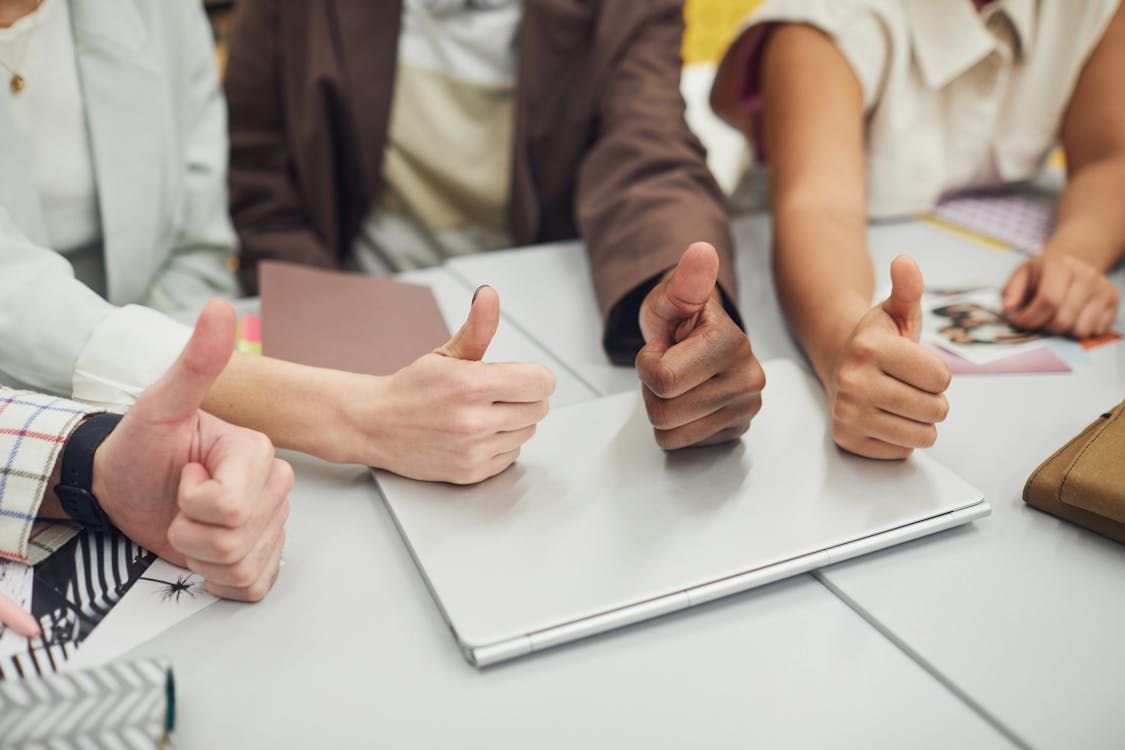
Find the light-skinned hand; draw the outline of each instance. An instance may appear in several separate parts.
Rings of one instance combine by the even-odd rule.
[[[1059,252],[1041,252],[1021,264],[1010,278],[1002,292],[1002,303],[1012,325],[1025,329],[1044,329],[1052,333],[1069,334],[1079,339],[1098,336],[1108,332],[1115,321],[1121,294],[1102,272],[1082,259]]]
[[[500,473],[517,460],[521,446],[535,434],[537,424],[548,414],[548,399],[555,389],[555,377],[548,368],[532,363],[487,363],[482,360],[499,324],[499,298],[493,287],[483,286],[475,293],[466,322],[447,343],[388,377],[377,380],[377,393],[369,402],[369,410],[357,409],[358,425],[377,425],[381,433],[394,439],[382,440],[371,452],[378,452],[378,466],[413,479],[473,484]]]
[[[203,399],[233,352],[236,314],[228,303],[213,299],[201,313],[192,336],[181,355],[164,376],[144,392],[94,455],[94,492],[114,524],[130,538],[173,563],[189,568],[204,577],[207,589],[219,597],[250,601],[261,600],[272,586],[278,572],[289,505],[287,497],[294,480],[289,464],[275,457],[274,445],[263,434],[227,423],[200,410]]]
[[[665,450],[730,441],[742,436],[759,410],[766,376],[752,351],[749,339],[725,311],[717,284],[719,257],[713,246],[703,242],[691,244],[678,263],[647,295],[641,306],[639,322],[646,344],[637,355],[635,365],[642,384],[642,393],[657,442]]]
[[[948,403],[944,394],[951,380],[950,368],[935,354],[918,343],[922,327],[921,299],[924,288],[922,274],[911,257],[900,256],[891,263],[892,290],[888,299],[872,308],[859,322],[840,354],[834,376],[826,383],[833,439],[841,448],[863,456],[880,459],[900,459],[909,456],[914,449],[932,446],[937,436],[936,424],[944,420],[948,412]]]
[[[40,628],[35,618],[29,613],[23,610],[12,600],[0,593],[0,625],[11,629],[15,632],[30,638],[40,635]]]

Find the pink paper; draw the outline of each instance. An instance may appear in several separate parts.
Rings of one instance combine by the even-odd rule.
[[[1064,361],[1054,354],[1048,346],[1018,354],[985,364],[975,364],[935,346],[930,346],[947,364],[953,374],[1005,374],[1028,373],[1070,372],[1072,368]]]

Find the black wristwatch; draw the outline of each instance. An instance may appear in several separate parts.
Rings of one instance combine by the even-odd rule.
[[[123,417],[119,414],[101,413],[85,419],[75,430],[66,442],[62,458],[60,481],[54,489],[63,511],[74,520],[97,531],[106,532],[117,531],[92,491],[94,453]]]

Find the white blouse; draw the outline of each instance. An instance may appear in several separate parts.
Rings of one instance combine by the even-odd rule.
[[[851,65],[861,84],[867,116],[868,215],[879,218],[928,212],[947,193],[1034,178],[1058,140],[1061,121],[1083,65],[1103,35],[1121,0],[997,0],[978,11],[970,0],[768,0],[746,19],[742,34],[728,52],[720,68],[711,97],[717,112],[735,122],[751,106],[756,82],[748,81],[756,49],[770,24],[792,22],[812,25],[830,36]]]
[[[0,29],[0,59],[23,77],[26,84],[20,92],[13,92],[8,84],[11,76],[8,70],[0,71],[0,91],[8,98],[17,136],[26,151],[35,189],[40,200],[50,247],[65,254],[99,243],[101,230],[94,173],[70,26],[69,11],[65,0],[43,0],[37,11],[20,19],[9,28]]]

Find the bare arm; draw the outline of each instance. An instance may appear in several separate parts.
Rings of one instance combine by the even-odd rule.
[[[1061,131],[1068,162],[1069,179],[1057,206],[1057,228],[1041,252],[1017,269],[1005,288],[1004,302],[1014,324],[1028,328],[1041,328],[1082,338],[1106,332],[1115,320],[1121,295],[1104,275],[1125,253],[1125,213],[1121,209],[1121,197],[1125,188],[1125,101],[1120,92],[1125,89],[1125,6],[1119,8],[1081,73],[1063,119]]]
[[[548,399],[555,385],[553,373],[537,363],[481,362],[499,322],[499,299],[493,289],[484,286],[476,293],[467,322],[449,342],[395,373],[384,377],[355,374],[235,353],[206,396],[204,410],[229,422],[265,433],[278,447],[298,450],[334,462],[363,464],[386,469],[415,479],[473,483],[498,473],[511,464],[548,410]]]
[[[860,84],[845,58],[825,34],[808,26],[792,25],[776,29],[768,41],[763,56],[762,83],[764,106],[760,128],[769,165],[775,240],[774,273],[784,311],[822,382],[830,378],[842,348],[856,324],[868,310],[873,292],[873,269],[865,244],[866,224],[863,105]]]
[[[764,108],[760,127],[770,168],[775,240],[774,271],[782,306],[827,392],[832,438],[844,449],[873,458],[891,459],[907,457],[915,448],[928,447],[936,438],[936,423],[944,419],[949,407],[943,394],[951,375],[937,355],[920,346],[922,276],[909,258],[898,258],[891,266],[892,294],[885,302],[870,308],[873,289],[872,266],[866,246],[866,213],[863,100],[860,84],[846,59],[827,36],[807,26],[793,25],[775,29],[764,50],[762,81]]]

